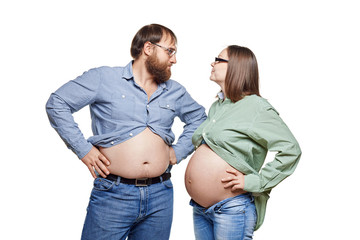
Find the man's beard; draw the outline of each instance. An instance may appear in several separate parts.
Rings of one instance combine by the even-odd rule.
[[[158,84],[163,83],[169,79],[171,75],[171,72],[170,67],[168,70],[168,66],[169,66],[167,62],[161,64],[157,57],[153,54],[146,59],[145,64],[148,72],[154,77],[154,81]]]

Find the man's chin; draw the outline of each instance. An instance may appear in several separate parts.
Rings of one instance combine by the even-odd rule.
[[[165,82],[168,81],[171,77],[171,70],[169,69],[167,69],[166,73],[167,71],[167,73],[166,77],[163,79],[167,79],[163,81]]]

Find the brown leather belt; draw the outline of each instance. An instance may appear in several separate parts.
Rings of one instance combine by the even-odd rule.
[[[131,179],[120,177],[120,181],[121,183],[138,186],[146,186],[162,182],[167,180],[170,179],[171,175],[171,173],[163,173],[161,176],[152,178],[147,178]],[[119,176],[112,174],[110,174],[105,178],[111,181],[117,181],[117,180],[119,177]]]

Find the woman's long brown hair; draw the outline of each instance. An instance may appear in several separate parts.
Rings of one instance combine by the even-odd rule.
[[[229,57],[227,72],[225,79],[225,87],[226,97],[230,99],[232,102],[236,102],[240,100],[245,96],[255,94],[260,96],[259,89],[259,79],[258,66],[256,58],[253,52],[248,48],[235,45],[231,45],[227,47],[227,53]]]

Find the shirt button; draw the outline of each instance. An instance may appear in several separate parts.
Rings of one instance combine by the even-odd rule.
[[[214,123],[217,121],[214,119],[213,122]]]
[[[114,142],[114,141],[112,141],[111,143],[113,146]]]
[[[148,108],[149,108],[149,105],[145,106]]]
[[[201,134],[204,136],[207,134],[204,132]]]
[[[133,136],[133,133],[130,133],[129,136]]]
[[[171,107],[169,106],[171,105],[166,105],[167,108]]]
[[[122,95],[122,98],[125,98],[125,95]]]

